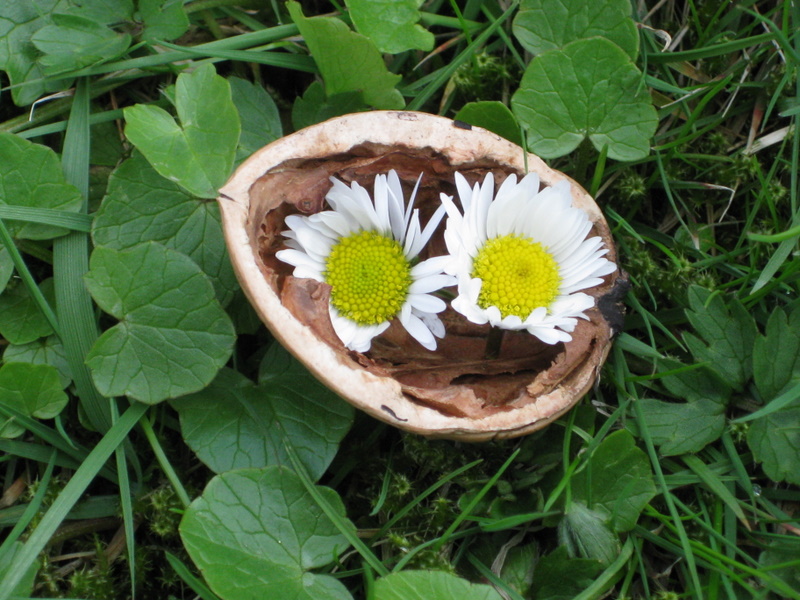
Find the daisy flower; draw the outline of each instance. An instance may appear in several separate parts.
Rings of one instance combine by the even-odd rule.
[[[286,218],[287,231],[283,232],[288,248],[276,253],[277,258],[295,267],[293,275],[300,278],[309,278],[331,285],[329,312],[334,331],[348,349],[360,352],[369,350],[373,338],[386,330],[396,317],[410,335],[428,350],[436,350],[436,337],[444,337],[444,327],[437,314],[446,308],[444,301],[431,293],[455,283],[454,277],[442,273],[448,257],[434,257],[420,262],[417,257],[445,215],[444,207],[440,206],[422,230],[418,212],[413,206],[419,183],[419,179],[406,206],[398,174],[392,169],[387,175],[377,175],[374,184],[374,203],[366,189],[354,181],[350,186],[332,177],[333,186],[325,197],[332,209],[307,216],[291,215]]]
[[[494,196],[494,178],[490,172],[483,181],[472,188],[460,173],[455,173],[455,181],[463,215],[450,196],[440,194],[448,215],[444,236],[450,259],[444,270],[457,277],[458,293],[451,306],[472,322],[512,330],[526,330],[547,344],[570,341],[578,318],[587,318],[584,312],[594,306],[594,298],[580,291],[599,285],[604,276],[616,270],[616,265],[603,256],[608,252],[600,237],[585,238],[593,225],[585,212],[571,205],[570,183],[565,180],[539,191],[539,177],[529,173],[518,184],[516,175],[509,175]]]

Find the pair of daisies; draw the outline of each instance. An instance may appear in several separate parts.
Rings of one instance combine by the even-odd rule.
[[[580,291],[600,284],[603,276],[613,272],[617,265],[603,257],[608,252],[599,236],[586,239],[592,225],[585,212],[571,205],[570,185],[566,180],[541,190],[538,176],[532,172],[518,181],[515,175],[508,176],[495,194],[493,174],[489,173],[481,184],[470,185],[460,173],[454,174],[461,210],[451,197],[441,193],[441,204],[422,229],[414,202],[420,179],[406,204],[398,174],[393,170],[375,177],[373,197],[355,181],[349,186],[335,178],[326,199],[332,209],[308,216],[293,215],[286,217],[286,249],[277,252],[277,258],[295,267],[293,276],[312,279],[331,285],[329,312],[334,331],[348,349],[363,353],[370,349],[372,339],[386,330],[395,317],[424,348],[436,350],[436,338],[443,338],[446,330],[438,316],[447,305],[436,293],[446,287],[457,286],[457,295],[451,302],[452,308],[474,323],[512,330],[525,330],[547,344],[570,341],[578,317],[586,318],[584,311],[594,306],[594,298]],[[418,257],[446,214],[444,238],[449,254],[418,261]]]

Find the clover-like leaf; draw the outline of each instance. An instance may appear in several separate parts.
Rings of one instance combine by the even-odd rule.
[[[47,337],[42,337],[32,342],[20,345],[9,344],[6,348],[2,358],[5,363],[17,362],[52,366],[57,370],[62,388],[66,388],[72,380],[72,375],[63,345],[57,336],[52,335]]]
[[[773,480],[777,482],[784,481],[796,485],[800,485],[800,399],[776,411],[755,420],[751,424],[747,434],[747,442],[755,457],[762,465],[765,473]]]
[[[265,145],[283,136],[281,121],[277,106],[272,98],[263,87],[237,77],[232,77],[228,79],[231,88],[232,98],[240,116],[241,124],[241,134],[237,155],[237,159],[243,159]]]
[[[768,402],[781,394],[787,386],[800,380],[800,308],[796,308],[788,315],[779,307],[770,315],[764,335],[756,336],[753,353],[753,379],[764,401]]]
[[[638,52],[639,38],[636,25],[631,17],[631,5],[629,0],[606,0],[599,2],[592,0],[523,0],[513,22],[513,33],[526,50],[536,55],[540,54],[548,50],[561,48],[572,41],[599,36],[606,38],[620,47],[631,59],[635,59]]]
[[[12,344],[25,344],[51,334],[53,330],[51,325],[26,287],[19,281],[16,285],[11,285],[0,294],[0,335]],[[54,293],[53,279],[48,279],[40,283],[39,287],[46,299],[53,305]]]
[[[161,175],[181,186],[193,195],[202,198],[215,198],[218,188],[226,181],[232,170],[240,132],[239,116],[233,102],[229,82],[215,73],[213,65],[208,64],[198,68],[191,74],[183,73],[178,78],[175,90],[175,102],[179,123],[167,112],[159,107],[139,104],[124,109],[126,135]]]
[[[24,207],[48,208],[76,212],[82,207],[83,199],[78,189],[65,181],[58,156],[50,148],[30,142],[13,134],[0,133],[0,204]],[[18,238],[39,240],[57,237],[69,233],[66,229],[43,224],[8,221],[8,227],[12,235]]]
[[[490,586],[481,584],[474,584],[455,575],[441,571],[413,571],[409,570],[390,574],[378,580],[375,584],[375,600],[498,600],[502,598],[496,590]]]
[[[607,145],[609,158],[625,161],[641,159],[649,154],[650,142],[658,123],[657,114],[642,82],[642,74],[618,46],[604,38],[596,37],[569,43],[563,49],[545,52],[530,62],[520,83],[520,87],[511,100],[512,110],[527,132],[527,141],[531,150],[547,158],[561,156],[573,150],[587,137],[599,152]]]
[[[498,101],[481,101],[467,103],[460,109],[453,119],[462,121],[471,125],[478,126],[493,132],[518,145],[522,144],[521,136],[518,122],[506,105]]]
[[[119,33],[92,19],[77,15],[56,13],[51,15],[51,22],[40,29],[32,36],[31,41],[43,54],[38,61],[43,65],[45,74],[51,76],[60,74],[109,61],[119,57],[126,52],[131,42],[131,36],[126,33]]]
[[[56,91],[68,87],[69,81],[45,79],[41,63],[37,60],[41,54],[31,42],[31,37],[40,29],[49,23],[51,13],[73,8],[68,0],[27,0],[23,2],[0,2],[0,69],[6,72],[11,84],[11,95],[15,104],[22,106],[28,105],[47,93]],[[5,161],[0,160],[0,166]]]
[[[611,527],[616,531],[628,531],[634,527],[643,508],[657,494],[649,459],[643,451],[636,447],[632,435],[626,431],[620,430],[608,436],[599,446],[591,457],[586,468],[572,479],[572,496],[574,500],[585,503],[589,509],[602,511]]]
[[[292,109],[292,125],[298,130],[340,115],[363,111],[368,108],[363,102],[361,93],[357,91],[346,92],[332,96],[326,97],[323,85],[318,81],[313,81],[301,96],[296,97]]]
[[[186,510],[180,526],[180,533],[185,547],[212,590],[224,600],[261,600],[265,598],[291,598],[295,600],[353,600],[343,584],[331,576],[315,574],[310,571],[330,564],[348,545],[346,539],[307,492],[297,475],[286,467],[272,466],[261,469],[242,469],[221,474],[213,478],[204,491]],[[329,488],[317,487],[318,491],[340,516],[340,521],[355,529],[344,517],[344,507],[338,494]]]
[[[26,415],[44,419],[53,418],[61,412],[68,402],[68,396],[64,393],[62,384],[56,369],[50,366],[11,362],[3,364],[0,368],[0,405],[10,407]],[[25,428],[11,420],[0,423],[0,437],[16,437],[24,432]]]
[[[193,197],[176,184],[159,175],[139,152],[134,152],[131,158],[120,164],[110,177],[106,196],[91,225],[94,244],[122,250],[147,241],[155,241],[189,256],[208,275],[214,286],[219,301],[224,305],[229,302],[238,286],[227,252],[222,230],[218,204]]]
[[[366,104],[379,109],[398,109],[405,106],[405,100],[395,87],[402,77],[389,72],[378,49],[370,39],[349,29],[345,23],[335,17],[304,17],[299,3],[290,0],[286,5],[293,20],[298,27],[319,69],[325,83],[325,93],[329,97],[348,92],[359,92]]]
[[[260,467],[278,464],[290,464],[285,444],[290,440],[312,479],[316,480],[324,473],[337,451],[339,443],[349,429],[353,418],[353,408],[319,383],[278,345],[274,344],[268,353],[268,374],[257,387],[247,378],[232,370],[223,369],[211,385],[198,393],[176,399],[173,403],[179,414],[183,438],[201,460],[217,473],[245,467]]]
[[[428,51],[432,50],[434,45],[434,35],[418,24],[420,17],[419,8],[424,0],[346,0],[350,15],[357,31],[371,39],[381,52],[396,54],[407,50],[416,49]]]
[[[698,362],[704,362],[735,390],[741,391],[752,374],[752,353],[757,330],[754,320],[745,307],[735,298],[727,301],[718,293],[712,296],[711,292],[698,286],[691,286],[689,290],[689,303],[691,309],[686,311],[687,318],[701,338],[688,333],[684,335],[684,340]]]
[[[688,402],[674,403],[651,399],[640,399],[639,404],[642,415],[654,444],[658,446],[661,454],[665,456],[670,456],[697,452],[721,436],[726,427],[725,406],[711,399],[701,399]]]
[[[230,356],[235,335],[229,318],[215,298],[212,285],[196,264],[186,256],[152,241],[123,250],[100,247],[93,251],[90,261],[90,270],[85,276],[86,285],[99,307],[121,321],[96,340],[86,360],[98,390],[105,396],[125,395],[147,403],[153,403],[197,391],[209,384]]]
[[[182,2],[173,0],[139,0],[137,18],[145,25],[141,37],[145,40],[172,40],[178,38],[188,30],[190,23]]]

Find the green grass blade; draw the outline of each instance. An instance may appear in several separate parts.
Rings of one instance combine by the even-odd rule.
[[[188,507],[191,501],[187,492],[176,472],[169,461],[155,433],[149,420],[145,418],[140,421],[140,426],[152,449],[159,464],[176,492],[184,507]]]
[[[175,556],[168,552],[165,552],[166,559],[178,575],[202,600],[220,600],[203,582],[194,576],[186,565]]]
[[[54,209],[31,207],[21,207],[5,205],[0,205],[0,219],[16,220],[21,221],[32,222],[62,227],[76,231],[81,231],[87,233],[91,231],[92,217],[85,214],[72,213]]]
[[[691,469],[712,492],[730,508],[743,525],[749,529],[749,524],[739,503],[711,469],[695,455],[686,455],[681,458],[687,466]]]
[[[77,502],[114,451],[126,438],[129,432],[147,410],[147,405],[135,402],[105,434],[71,478],[30,536],[10,567],[7,576],[0,583],[0,600],[9,600],[12,591],[20,581],[71,509]]]
[[[618,574],[631,556],[634,548],[632,538],[628,538],[616,559],[594,580],[592,584],[575,597],[573,600],[594,600],[603,597],[618,578]]]

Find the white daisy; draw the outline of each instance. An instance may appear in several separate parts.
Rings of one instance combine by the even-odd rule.
[[[441,205],[422,230],[418,212],[413,206],[419,183],[419,179],[406,206],[398,174],[392,169],[387,175],[377,175],[374,184],[374,204],[367,190],[354,181],[350,186],[332,177],[333,186],[325,197],[332,209],[307,216],[291,215],[286,218],[287,249],[277,252],[277,258],[294,266],[294,277],[313,279],[331,285],[329,312],[334,331],[348,349],[360,352],[369,350],[373,338],[386,330],[396,317],[412,337],[429,350],[436,350],[436,337],[444,337],[444,327],[437,314],[446,308],[445,302],[431,293],[455,283],[455,278],[442,272],[448,257],[435,257],[417,263],[418,256],[446,213]]]
[[[604,276],[616,270],[616,265],[603,256],[608,252],[599,236],[585,239],[592,226],[587,214],[571,205],[570,183],[566,180],[539,191],[539,177],[532,172],[517,183],[516,175],[509,175],[494,196],[494,178],[490,172],[483,181],[472,188],[460,173],[455,173],[455,181],[463,213],[457,208],[451,196],[440,194],[448,215],[444,238],[451,258],[444,271],[457,276],[458,294],[451,306],[473,323],[514,330],[526,330],[547,344],[570,341],[578,318],[589,318],[583,313],[594,306],[594,298],[580,291],[599,285]]]

